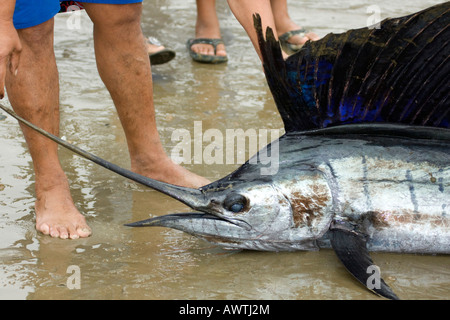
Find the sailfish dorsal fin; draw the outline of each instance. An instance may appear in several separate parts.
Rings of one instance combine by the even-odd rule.
[[[450,128],[450,104],[448,90],[450,83],[449,47],[450,31],[450,1],[407,16],[382,21],[379,28],[365,28],[350,30],[341,34],[329,34],[320,40],[306,43],[301,50],[284,61],[279,44],[274,37],[272,31],[269,27],[264,38],[259,15],[254,16],[255,27],[257,31],[267,80],[287,132],[317,129],[338,125],[358,123],[389,123]]]

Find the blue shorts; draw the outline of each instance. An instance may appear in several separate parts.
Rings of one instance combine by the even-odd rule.
[[[59,12],[61,8],[59,0],[16,0],[16,4],[13,19],[14,25],[16,29],[22,29],[35,26],[45,22],[51,19]],[[86,0],[78,2],[113,4],[118,4],[139,3],[144,0]]]

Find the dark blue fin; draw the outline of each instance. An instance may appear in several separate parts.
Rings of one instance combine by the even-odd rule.
[[[448,41],[450,37],[450,1],[410,15],[382,21],[379,29],[360,28],[340,34],[329,34],[319,41],[307,42],[301,50],[284,61],[279,44],[274,38],[272,30],[268,29],[264,40],[260,17],[254,15],[254,21],[259,40],[267,80],[284,123],[287,132],[308,130],[353,123],[393,123],[448,128],[450,127],[450,103],[449,99],[450,67],[448,61],[450,54],[450,47]]]
[[[399,300],[399,298],[385,282],[382,278],[380,274],[372,274],[376,267],[370,256],[366,246],[366,240],[365,235],[357,231],[351,222],[338,219],[334,219],[330,227],[329,234],[332,247],[340,260],[351,274],[362,284],[367,288],[377,294],[388,299]]]

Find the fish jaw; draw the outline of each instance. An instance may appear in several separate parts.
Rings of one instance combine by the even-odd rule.
[[[246,239],[254,236],[250,226],[242,221],[226,219],[208,213],[194,212],[189,212],[185,213],[177,213],[160,216],[128,224],[125,226],[136,227],[164,227],[179,230],[212,243],[228,248],[241,249],[246,248],[241,245]]]
[[[126,226],[133,227],[164,227],[182,231],[208,242],[222,247],[225,249],[237,249],[267,251],[296,251],[301,250],[314,251],[319,249],[315,239],[305,239],[303,240],[295,239],[295,235],[288,235],[275,240],[269,235],[264,235],[255,230],[244,221],[224,219],[212,214],[196,212],[190,212],[186,213],[178,213],[159,216],[137,222],[126,224]]]

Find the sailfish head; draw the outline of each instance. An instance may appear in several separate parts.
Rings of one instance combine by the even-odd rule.
[[[261,165],[247,162],[237,170],[224,178],[198,189],[176,188],[176,194],[171,195],[191,207],[194,211],[153,217],[149,219],[127,224],[132,227],[166,227],[180,230],[209,242],[228,248],[274,251],[283,250],[312,250],[317,249],[316,240],[322,236],[327,230],[332,216],[332,197],[326,178],[320,170],[309,167],[288,168],[281,170],[274,176],[262,176],[257,173]]]

